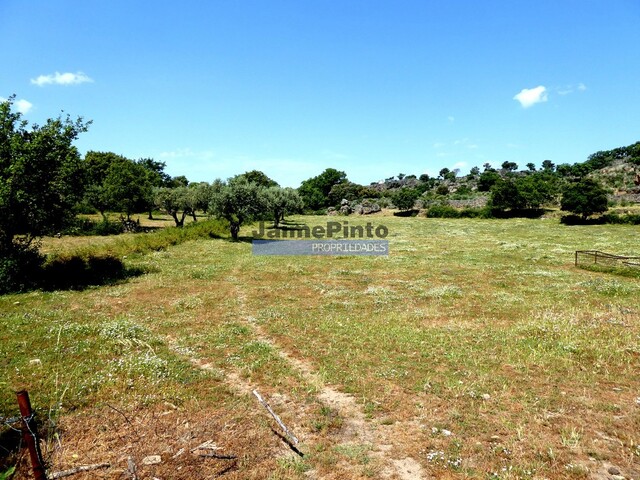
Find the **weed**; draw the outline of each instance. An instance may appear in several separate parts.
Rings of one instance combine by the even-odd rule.
[[[348,444],[344,444],[336,446],[334,450],[339,454],[357,462],[362,465],[366,465],[370,463],[371,459],[369,454],[372,448],[371,444],[361,444],[352,443]]]

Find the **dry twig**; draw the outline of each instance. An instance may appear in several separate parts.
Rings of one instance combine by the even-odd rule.
[[[111,466],[110,463],[99,463],[101,464],[84,465],[80,466],[70,469],[50,474],[48,478],[53,479],[61,478],[73,475],[82,472],[90,471],[103,468],[108,468]]]

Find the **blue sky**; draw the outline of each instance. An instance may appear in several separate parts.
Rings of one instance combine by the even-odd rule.
[[[76,142],[80,151],[112,151],[132,158],[149,157],[166,162],[168,174],[185,175],[192,181],[210,181],[254,169],[261,170],[284,186],[294,186],[329,167],[344,170],[352,181],[365,184],[398,174],[436,174],[443,166],[466,173],[470,167],[514,161],[521,167],[548,159],[556,163],[583,162],[590,153],[640,141],[640,2],[636,0],[472,1],[388,0],[133,1],[3,0],[0,4],[0,28],[6,41],[0,53],[0,98],[14,94],[27,120],[40,123],[63,112],[93,120],[91,128]]]

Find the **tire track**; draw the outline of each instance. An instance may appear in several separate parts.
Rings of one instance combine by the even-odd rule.
[[[394,442],[389,429],[381,428],[376,422],[368,420],[354,397],[325,384],[315,368],[309,363],[292,355],[276,343],[251,315],[246,314],[246,296],[237,277],[230,277],[230,282],[234,285],[239,306],[239,319],[250,328],[258,340],[270,346],[274,352],[297,372],[306,383],[314,387],[317,399],[324,405],[337,412],[344,421],[340,432],[341,440],[340,445],[359,444],[365,443],[371,445],[371,454],[382,466],[380,476],[385,479],[418,480],[430,478],[419,463],[411,457],[395,458],[391,455]],[[228,379],[234,384],[236,389],[246,394],[251,394],[252,388],[236,374],[231,374]],[[419,436],[419,432],[412,422],[403,422],[397,429],[407,435]]]

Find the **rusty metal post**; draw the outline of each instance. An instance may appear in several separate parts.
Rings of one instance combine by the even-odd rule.
[[[47,480],[38,438],[36,425],[28,393],[25,389],[16,393],[22,421],[23,438],[29,451],[33,472],[35,480]]]

